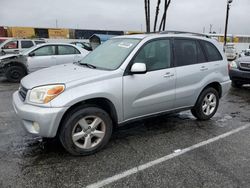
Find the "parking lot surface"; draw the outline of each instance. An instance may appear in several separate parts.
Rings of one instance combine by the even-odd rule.
[[[1,78],[0,83],[0,187],[84,187],[88,186],[123,187],[228,187],[250,187],[250,86],[239,89],[231,88],[228,94],[221,100],[218,112],[210,121],[200,122],[196,120],[189,111],[150,119],[127,125],[115,131],[109,144],[102,151],[90,156],[80,157],[70,156],[56,140],[44,139],[26,133],[12,108],[11,99],[12,93],[18,89],[18,84],[11,84]],[[144,165],[163,157],[170,155],[174,157],[144,169],[127,175],[122,178],[114,178],[131,169],[139,169],[140,165]],[[187,151],[179,155],[174,154],[200,143],[205,143],[199,147]],[[214,138],[219,138],[212,142],[206,142]],[[107,184],[101,184],[106,180],[110,180]],[[231,133],[226,136],[220,137],[220,135]],[[235,131],[243,126],[243,130]]]

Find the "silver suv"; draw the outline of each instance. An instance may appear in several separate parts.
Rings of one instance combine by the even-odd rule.
[[[76,155],[86,155],[94,153],[104,147],[110,139],[113,128],[136,120],[162,114],[182,111],[190,109],[193,115],[199,120],[209,120],[216,112],[219,104],[219,100],[229,89],[231,82],[228,75],[228,63],[216,41],[205,37],[183,34],[152,34],[148,35],[122,36],[111,39],[100,46],[78,63],[56,66],[38,71],[29,75],[22,79],[20,89],[13,94],[13,105],[16,112],[28,132],[45,137],[59,137],[62,144],[69,153]]]

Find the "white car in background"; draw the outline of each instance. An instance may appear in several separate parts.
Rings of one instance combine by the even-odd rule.
[[[236,59],[238,54],[234,44],[233,43],[229,43],[224,47],[226,58],[227,56],[227,59],[231,61]]]
[[[10,38],[0,43],[0,55],[11,54],[17,54],[26,50],[29,48],[30,48],[39,44],[45,43],[46,41],[42,39],[20,39]]]
[[[41,44],[28,49],[22,53],[18,54],[7,55],[0,57],[0,75],[5,76],[9,81],[14,82],[18,82],[26,75],[32,72],[45,68],[53,66],[77,62],[83,59],[83,58],[90,52],[80,47],[76,46],[72,44],[60,43],[44,43],[46,44]]]

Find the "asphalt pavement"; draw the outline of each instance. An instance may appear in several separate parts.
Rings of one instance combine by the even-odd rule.
[[[72,156],[63,149],[59,142],[53,139],[45,139],[31,135],[24,130],[20,121],[15,114],[11,104],[11,97],[13,92],[18,89],[18,84],[12,84],[2,79],[0,83],[0,187],[35,187],[39,188],[48,187],[97,187],[155,187],[209,187],[213,188],[220,187],[230,188],[239,187],[250,187],[250,85],[239,89],[231,88],[229,92],[220,102],[220,106],[217,113],[210,121],[200,122],[196,120],[189,111],[150,119],[127,125],[115,131],[109,144],[101,151],[91,156],[79,157]]]

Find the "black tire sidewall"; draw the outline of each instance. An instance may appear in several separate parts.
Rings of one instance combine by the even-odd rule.
[[[80,108],[71,113],[67,115],[66,119],[62,124],[62,126],[60,130],[59,137],[62,144],[67,151],[74,155],[89,155],[95,153],[104,147],[108,142],[111,136],[113,127],[111,118],[109,117],[108,113],[101,109],[97,107],[83,107],[85,108]],[[98,145],[93,148],[89,149],[82,149],[77,146],[73,143],[72,136],[72,131],[76,123],[82,118],[88,116],[90,116],[93,115],[97,116],[102,119],[105,123],[106,127],[106,131],[105,135],[103,139]]]
[[[11,66],[6,69],[6,73],[5,74],[8,81],[13,82],[20,82],[20,81],[26,74],[24,68],[20,66]],[[18,72],[20,76],[17,78],[13,78],[13,76],[11,75],[13,71],[14,71]]]
[[[219,104],[219,95],[217,91],[213,88],[208,88],[204,90],[199,97],[194,109],[192,109],[194,112],[195,117],[199,120],[202,120],[203,121],[211,119],[217,111]],[[206,95],[210,93],[213,93],[216,97],[216,101],[217,101],[215,109],[213,113],[208,116],[209,115],[204,114],[203,109],[202,111],[202,107],[203,101]]]

